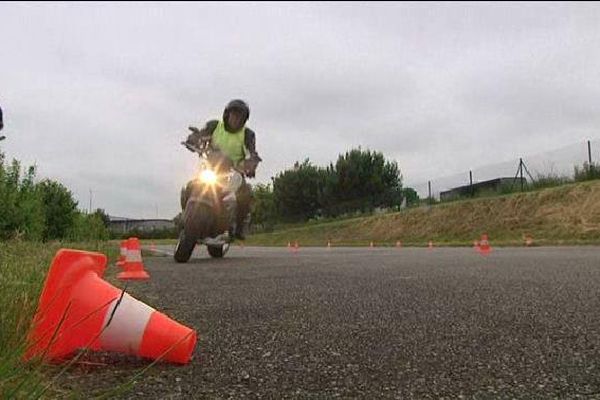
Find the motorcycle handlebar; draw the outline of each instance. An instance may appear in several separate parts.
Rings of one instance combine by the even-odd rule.
[[[195,146],[188,142],[182,140],[181,144],[189,150],[193,152],[195,152],[201,155],[204,153],[204,150]],[[237,168],[233,165],[232,168],[240,173],[244,176],[249,176],[247,172],[243,169]],[[258,161],[253,161],[257,163],[258,165]],[[247,160],[247,161],[252,162],[251,160]]]
[[[202,152],[203,151],[199,148],[187,142],[184,141],[180,143],[189,150],[193,152],[195,152],[201,154]]]

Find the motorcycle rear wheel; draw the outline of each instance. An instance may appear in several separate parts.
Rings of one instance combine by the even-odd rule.
[[[209,255],[214,258],[222,258],[224,255],[224,246],[212,246],[208,245],[207,248]]]

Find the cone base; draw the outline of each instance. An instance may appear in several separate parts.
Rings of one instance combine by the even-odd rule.
[[[154,312],[151,317],[143,337],[139,351],[139,355],[146,358],[155,359],[160,359],[164,361],[180,364],[187,364],[190,360],[195,347],[197,339],[197,332],[171,319],[165,315],[159,312]]]
[[[150,278],[150,276],[144,271],[127,271],[117,274],[117,278],[121,280],[146,280]]]

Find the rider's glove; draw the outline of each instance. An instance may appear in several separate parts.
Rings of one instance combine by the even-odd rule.
[[[254,153],[249,159],[245,160],[244,161],[244,170],[247,177],[251,178],[255,177],[256,169],[258,165],[262,160],[258,155],[259,154]]]
[[[206,140],[210,140],[210,135],[205,135],[202,131],[195,127],[191,126],[187,128],[192,132],[187,138],[186,141],[190,146],[196,147],[200,146],[202,141]],[[195,151],[194,150],[187,148],[191,151]]]

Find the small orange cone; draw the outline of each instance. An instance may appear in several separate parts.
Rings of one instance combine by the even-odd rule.
[[[374,248],[374,243],[372,240],[370,243],[370,247],[369,245],[370,248]]]
[[[299,249],[299,246],[298,241],[295,241],[292,249],[293,253],[297,253]]]
[[[178,323],[102,279],[106,268],[107,258],[104,254],[65,249],[61,249],[57,253],[50,267],[28,337],[28,345],[24,357],[25,361],[38,356],[45,362],[59,362],[71,357],[78,349],[87,348],[93,350],[114,351],[152,359],[161,358],[169,362],[187,364],[195,347],[197,336],[195,331]]]
[[[530,235],[526,236],[525,240],[525,244],[528,248],[529,247],[533,245],[533,239]]]
[[[152,241],[150,248],[151,252],[155,253],[156,251],[156,247],[154,243]]]
[[[475,240],[473,243],[473,249],[478,250],[479,250],[479,241]]]
[[[142,280],[149,279],[149,275],[144,269],[142,261],[141,250],[138,238],[129,238],[127,246],[127,254],[123,272],[117,274],[117,278],[123,280]]]
[[[402,247],[402,245],[401,241],[396,241],[396,247],[398,248]]]
[[[329,248],[330,250],[331,246],[331,242],[329,239],[327,243],[327,248]]]
[[[429,250],[433,249],[434,245],[433,247],[433,241],[430,240],[428,243],[428,249],[431,249]]]
[[[483,255],[488,255],[492,250],[488,240],[488,236],[487,234],[483,234],[479,243],[478,252]]]

